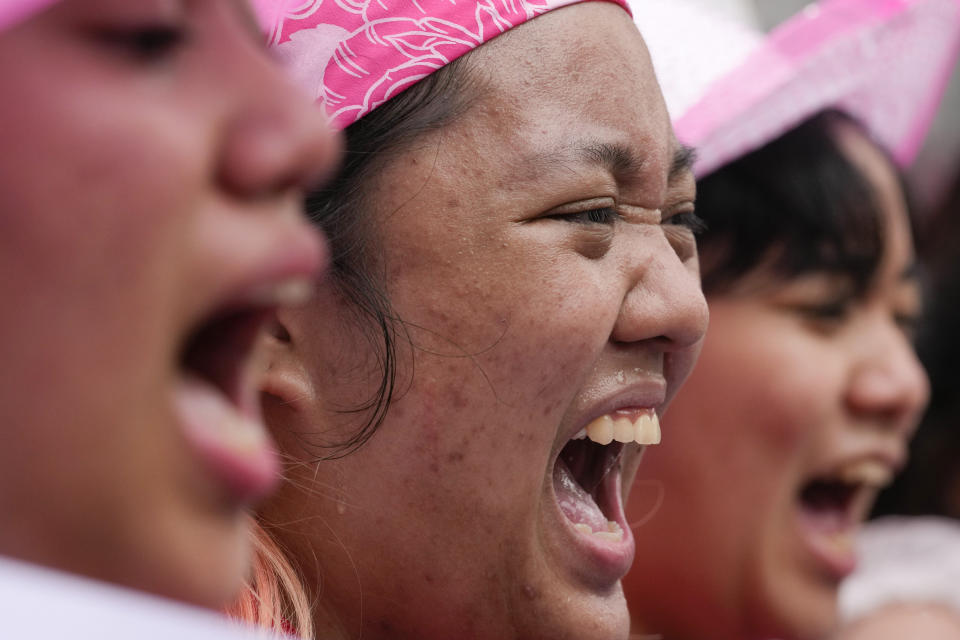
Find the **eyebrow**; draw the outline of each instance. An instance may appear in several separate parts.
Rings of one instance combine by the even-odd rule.
[[[592,143],[583,147],[578,151],[581,158],[593,164],[599,164],[615,174],[626,174],[639,172],[644,165],[644,161],[636,156],[631,149],[623,145],[614,143]]]
[[[628,146],[623,144],[587,140],[583,143],[566,146],[556,150],[535,152],[521,160],[531,176],[537,175],[543,170],[553,167],[564,167],[572,169],[566,162],[572,159],[576,159],[583,163],[601,166],[615,175],[637,175],[647,163]],[[684,176],[692,173],[692,168],[696,158],[696,149],[682,144],[674,151],[668,175],[668,181],[672,183]]]
[[[673,182],[684,174],[693,172],[693,166],[697,157],[696,149],[682,144],[674,153],[668,180]]]
[[[637,157],[632,150],[620,144],[596,143],[583,147],[580,153],[581,157],[593,163],[602,165],[613,173],[620,174],[626,174],[639,172],[645,164],[643,160]],[[695,149],[686,145],[682,145],[674,152],[667,180],[674,182],[685,174],[692,173],[697,154]]]

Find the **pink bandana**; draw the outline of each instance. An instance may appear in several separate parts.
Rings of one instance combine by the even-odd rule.
[[[4,30],[29,17],[38,11],[53,4],[58,0],[0,0],[0,30]]]
[[[584,0],[254,0],[254,5],[267,31],[269,42],[288,65],[295,77],[314,98],[323,101],[334,128],[343,129],[425,77],[500,34],[546,12]],[[627,0],[607,0],[620,5],[629,12]]]

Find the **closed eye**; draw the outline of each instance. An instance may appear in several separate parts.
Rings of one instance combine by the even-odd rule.
[[[827,299],[820,302],[812,301],[808,303],[799,302],[789,308],[815,330],[825,335],[830,335],[839,331],[848,321],[854,310],[856,300],[852,297],[843,297],[834,299]]]
[[[838,299],[828,301],[818,304],[812,304],[806,305],[798,304],[795,308],[797,312],[811,319],[823,322],[828,322],[839,323],[845,320],[852,310],[854,302],[852,299]]]
[[[189,34],[186,28],[180,24],[150,23],[141,26],[119,27],[109,27],[96,30],[96,36],[100,42],[136,62],[148,64],[161,62],[171,56],[188,40]]]
[[[664,224],[683,226],[690,230],[693,234],[698,235],[706,231],[708,227],[705,221],[701,218],[693,211],[684,212],[676,214],[664,221]]]
[[[557,213],[548,217],[577,224],[588,225],[597,224],[612,225],[619,219],[619,215],[614,208],[607,207],[568,213]]]

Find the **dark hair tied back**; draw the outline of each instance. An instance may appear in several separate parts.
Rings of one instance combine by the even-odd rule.
[[[404,150],[421,135],[444,126],[466,111],[474,95],[472,77],[467,63],[468,54],[432,74],[345,129],[346,144],[343,163],[338,174],[322,188],[310,194],[306,202],[307,215],[327,234],[331,250],[331,280],[341,294],[356,309],[356,322],[365,332],[381,372],[379,386],[369,401],[349,411],[365,417],[363,425],[346,440],[315,445],[329,451],[321,459],[333,459],[348,455],[369,439],[384,420],[397,384],[396,346],[402,324],[394,315],[384,290],[382,275],[374,272],[378,250],[374,230],[377,224],[368,195],[376,181],[377,171],[389,162],[402,161]]]

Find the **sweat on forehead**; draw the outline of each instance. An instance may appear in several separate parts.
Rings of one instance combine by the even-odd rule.
[[[322,101],[335,129],[343,129],[422,79],[493,38],[539,15],[584,0],[479,0],[467,2],[460,0],[340,0],[257,0],[255,7],[267,31],[269,42],[288,65],[297,81],[316,99]],[[630,12],[625,0],[606,0],[615,3]]]

